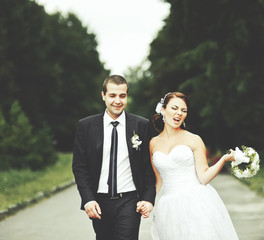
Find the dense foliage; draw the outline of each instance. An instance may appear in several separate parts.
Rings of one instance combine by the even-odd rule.
[[[163,28],[152,42],[148,59],[151,64],[147,72],[143,73],[138,70],[129,74],[134,77],[138,76],[138,80],[131,83],[131,93],[133,100],[130,109],[151,118],[154,113],[156,103],[169,91],[182,91],[190,97],[192,107],[189,113],[189,127],[195,132],[201,135],[211,149],[227,148],[244,145],[252,146],[259,150],[264,148],[262,136],[264,132],[264,127],[262,123],[264,116],[264,86],[263,82],[264,70],[263,66],[264,58],[264,1],[260,0],[249,1],[245,0],[218,0],[214,1],[206,0],[199,1],[191,0],[170,0],[171,10]]]
[[[34,130],[28,118],[21,108],[18,102],[16,100],[12,105],[8,115],[9,117],[7,120],[0,111],[0,170],[6,170],[11,168],[16,169],[30,168],[32,170],[37,170],[43,168],[56,162],[57,158],[57,154],[54,149],[52,142],[52,136],[49,129],[47,125],[43,125],[42,127],[37,130]]]
[[[103,79],[108,75],[99,59],[97,49],[97,43],[94,34],[88,32],[87,27],[84,27],[78,18],[74,15],[63,16],[59,13],[50,15],[45,12],[43,7],[30,0],[0,0],[0,87],[0,106],[3,110],[3,114],[8,118],[8,111],[15,100],[19,101],[23,110],[30,120],[34,128],[41,128],[44,121],[50,127],[54,137],[56,148],[60,150],[71,150],[72,146],[74,131],[78,119],[87,115],[92,114],[101,110],[103,105],[100,98],[100,92]]]
[[[156,103],[169,91],[182,91],[188,95],[192,103],[188,113],[187,124],[192,132],[200,134],[208,147],[213,150],[230,148],[243,145],[254,147],[258,151],[264,151],[262,136],[264,132],[262,121],[264,117],[264,86],[263,82],[264,70],[263,66],[264,58],[264,0],[204,0],[200,1],[190,0],[167,0],[171,5],[170,15],[165,19],[165,24],[151,44],[147,61],[150,66],[146,69],[140,66],[130,70],[126,76],[130,83],[128,111],[151,118],[154,113]],[[54,162],[54,145],[57,150],[71,151],[73,139],[76,124],[79,118],[102,111],[104,106],[100,96],[102,82],[109,73],[99,59],[96,38],[80,21],[75,15],[70,13],[66,17],[58,13],[50,15],[45,12],[43,7],[30,0],[0,0],[0,153],[0,163],[3,168],[13,167],[22,168],[29,166],[33,169]],[[47,146],[40,149],[40,145]],[[43,163],[46,157],[47,162]]]

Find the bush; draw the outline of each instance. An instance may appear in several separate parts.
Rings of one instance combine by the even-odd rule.
[[[0,112],[0,170],[5,170],[10,168],[19,169],[25,168],[29,168],[33,170],[40,169],[50,164],[55,163],[57,158],[56,153],[52,144],[52,137],[49,129],[47,125],[44,125],[43,128],[35,132],[27,116],[22,110],[18,101],[15,101],[12,105],[8,117],[8,121],[6,120],[1,111]]]

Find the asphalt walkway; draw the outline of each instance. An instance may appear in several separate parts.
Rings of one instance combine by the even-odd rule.
[[[79,210],[80,199],[75,185],[61,192],[57,193],[53,197],[46,199],[11,216],[0,222],[0,240],[89,240],[94,240],[95,236],[92,227],[91,222],[84,212]],[[226,175],[219,175],[211,183],[216,189],[226,205],[238,234],[240,240],[264,240],[264,199],[258,196],[232,176]],[[151,240],[150,233],[151,219],[142,219],[140,231],[140,240]]]

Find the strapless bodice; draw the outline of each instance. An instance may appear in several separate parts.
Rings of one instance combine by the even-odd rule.
[[[163,194],[171,193],[180,189],[185,189],[183,188],[191,185],[195,185],[200,184],[196,174],[194,156],[192,151],[190,147],[186,145],[178,145],[173,148],[168,154],[162,153],[164,152],[157,151],[153,153],[153,163],[155,167],[159,173],[162,179],[163,185]]]

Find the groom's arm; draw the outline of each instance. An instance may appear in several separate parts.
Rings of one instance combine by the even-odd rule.
[[[150,202],[154,207],[155,197],[156,196],[155,183],[156,179],[155,176],[151,163],[149,149],[149,144],[151,136],[150,135],[150,124],[148,120],[144,128],[144,139],[142,142],[143,159],[144,163],[144,168],[142,173],[143,183],[143,188],[142,201],[146,201]]]
[[[95,198],[95,197],[92,190],[92,182],[91,175],[89,171],[89,162],[87,158],[86,160],[86,145],[87,147],[86,140],[84,124],[82,120],[80,120],[78,124],[74,141],[73,152],[73,159],[72,168],[76,183],[82,200],[81,209],[84,209],[84,205],[88,202],[96,199]]]
[[[149,147],[150,137],[150,126],[149,121],[144,128],[144,139],[142,143],[144,142],[144,145],[142,146],[143,154],[144,168],[142,173],[143,183],[143,189],[142,200],[137,203],[137,207],[136,211],[141,213],[143,218],[148,218],[150,213],[153,209],[156,194],[156,190],[155,186],[156,180],[154,172],[151,164],[150,157]]]

